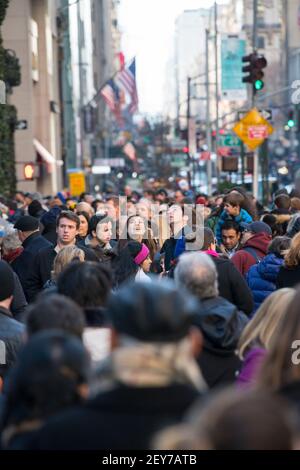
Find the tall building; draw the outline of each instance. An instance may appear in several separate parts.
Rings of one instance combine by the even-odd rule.
[[[11,0],[2,29],[4,47],[13,50],[20,60],[22,79],[21,85],[15,89],[9,100],[17,109],[19,119],[27,122],[27,129],[15,131],[15,145],[17,188],[26,191],[39,191],[45,194],[54,194],[62,185],[62,170],[61,149],[59,93],[58,42],[56,23],[56,0]],[[38,177],[32,180],[24,180],[24,167],[25,163],[34,163]]]

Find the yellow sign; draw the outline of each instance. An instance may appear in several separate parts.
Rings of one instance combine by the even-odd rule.
[[[83,192],[85,192],[86,188],[85,180],[85,176],[83,172],[80,172],[76,173],[69,173],[69,184],[70,192],[72,196],[78,196]]]
[[[264,142],[264,141],[274,130],[270,123],[260,114],[256,108],[252,108],[234,127],[233,130],[238,136],[249,148],[249,149],[254,150]]]

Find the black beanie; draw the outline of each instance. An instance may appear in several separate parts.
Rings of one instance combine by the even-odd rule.
[[[10,267],[6,262],[1,260],[0,263],[0,301],[6,300],[7,299],[13,295],[15,283],[14,280],[14,276],[13,271]]]

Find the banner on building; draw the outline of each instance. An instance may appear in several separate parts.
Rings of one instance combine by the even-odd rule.
[[[246,84],[242,82],[243,74],[242,70],[243,64],[242,59],[246,52],[246,40],[240,35],[223,34],[221,40],[221,81],[222,99],[225,100],[232,101],[247,100],[247,91]]]

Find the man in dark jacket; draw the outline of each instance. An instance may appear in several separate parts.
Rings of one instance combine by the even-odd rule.
[[[14,364],[19,349],[23,343],[24,325],[13,319],[12,313],[10,311],[10,307],[12,302],[14,289],[14,273],[8,264],[4,261],[0,261],[0,377],[4,377],[9,368]]]
[[[76,213],[69,211],[63,211],[59,213],[56,224],[57,224],[57,245],[55,246],[51,245],[39,251],[35,257],[30,274],[28,278],[27,291],[28,297],[30,302],[34,300],[39,292],[42,290],[45,284],[51,277],[51,273],[53,266],[54,260],[57,254],[62,248],[76,244],[76,236],[77,236],[80,224],[80,220]],[[89,261],[98,261],[98,259],[90,249],[80,246],[80,247],[85,253],[85,259]]]
[[[112,329],[111,345],[114,345],[110,358],[105,368],[108,372],[108,387],[91,399],[84,405],[51,418],[39,433],[35,443],[31,448],[61,450],[138,449],[151,449],[153,436],[164,427],[176,424],[181,420],[189,408],[199,397],[204,385],[200,371],[193,356],[201,346],[201,335],[198,330],[192,328],[192,321],[199,304],[193,299],[188,299],[171,284],[163,282],[141,283],[121,288],[109,301],[107,310]],[[105,376],[99,379],[102,385]]]
[[[12,262],[11,266],[18,276],[24,291],[27,301],[31,300],[27,291],[28,287],[28,279],[30,278],[32,271],[35,257],[40,250],[51,247],[51,243],[47,241],[44,237],[42,237],[39,231],[39,222],[37,218],[28,215],[22,217],[15,223],[14,228],[18,231],[18,235],[24,249],[15,261]]]
[[[248,315],[252,313],[254,307],[253,296],[244,278],[235,267],[232,262],[220,254],[216,252],[216,247],[214,233],[209,227],[203,227],[203,237],[199,237],[199,244],[195,240],[195,234],[188,234],[185,238],[185,248],[187,252],[190,252],[190,245],[193,244],[192,251],[202,251],[209,255],[216,267],[218,275],[218,283],[219,295],[237,307],[237,309]]]
[[[243,248],[235,253],[235,254],[231,259],[235,266],[244,277],[251,267],[261,261],[266,256],[269,245],[272,239],[272,231],[269,225],[259,221],[248,224],[243,224],[244,232],[243,231],[242,242]]]
[[[205,379],[210,388],[224,385],[235,382],[237,371],[241,368],[241,363],[235,352],[241,334],[248,321],[248,319],[244,313],[237,310],[235,306],[223,298],[218,296],[218,283],[216,267],[212,260],[207,254],[199,252],[186,253],[181,256],[175,271],[175,281],[179,289],[183,287],[195,296],[201,302],[198,313],[194,318],[194,324],[202,332],[204,339],[203,349],[198,358],[198,363]]]

